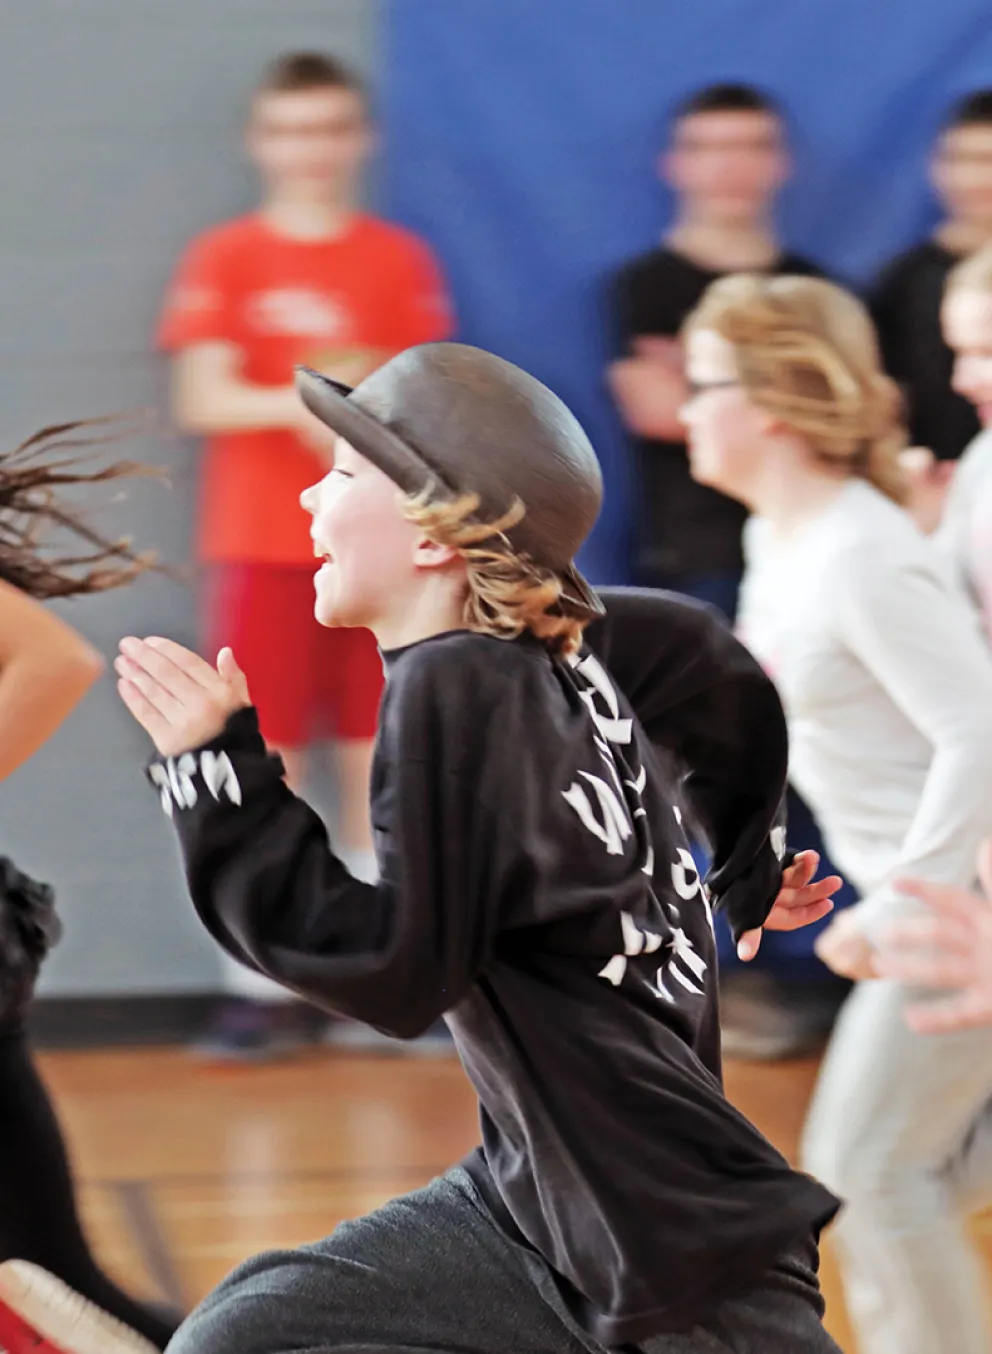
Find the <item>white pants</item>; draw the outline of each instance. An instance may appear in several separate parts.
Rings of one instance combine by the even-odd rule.
[[[802,1167],[833,1190],[846,1204],[832,1235],[860,1354],[987,1354],[992,1346],[986,1306],[984,1269],[967,1236],[966,1217],[992,1201],[992,1030],[977,1030],[942,1036],[917,1036],[904,1023],[902,1011],[907,1001],[922,996],[887,981],[860,983],[843,1008],[825,1058],[804,1134]]]

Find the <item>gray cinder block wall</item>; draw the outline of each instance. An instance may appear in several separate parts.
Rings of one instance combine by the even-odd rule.
[[[157,410],[161,428],[116,450],[167,468],[171,484],[140,483],[98,515],[100,525],[155,547],[171,562],[189,559],[197,449],[165,428],[163,364],[150,352],[150,339],[165,281],[185,241],[199,228],[247,208],[254,192],[249,172],[239,159],[240,123],[253,82],[268,59],[282,50],[310,46],[334,51],[368,72],[373,65],[379,5],[372,0],[0,0],[0,438],[9,446],[45,423],[127,409]],[[0,788],[0,851],[57,887],[67,933],[47,965],[40,992],[57,996],[204,991],[216,987],[217,957],[184,896],[174,843],[141,771],[148,743],[119,703],[109,675],[47,748]],[[68,604],[60,610],[110,658],[122,633],[159,631],[190,643],[196,639],[192,595],[185,587],[151,578],[126,591]]]

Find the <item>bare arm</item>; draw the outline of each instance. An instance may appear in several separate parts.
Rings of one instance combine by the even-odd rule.
[[[992,664],[972,611],[923,554],[907,554],[891,562],[872,545],[853,550],[833,567],[843,639],[895,705],[928,741],[933,753],[915,812],[889,877],[857,905],[844,911],[816,943],[817,954],[836,972],[856,980],[873,976],[873,952],[886,927],[907,914],[906,899],[891,881],[896,876],[922,879],[939,885],[964,886],[971,882],[976,852],[992,821]]]
[[[102,672],[102,658],[79,634],[50,612],[8,584],[0,583],[0,780],[6,778],[42,746],[77,705]]]
[[[174,417],[183,431],[203,435],[255,430],[288,429],[326,448],[328,430],[304,407],[291,382],[279,387],[249,382],[242,376],[242,352],[235,344],[222,341],[192,343],[178,352],[173,363],[172,405]],[[356,384],[390,356],[381,350],[357,349],[321,365],[324,374],[351,385]]]
[[[647,438],[670,441],[684,441],[684,429],[677,414],[688,398],[678,340],[666,338],[643,338],[634,341],[632,354],[613,362],[607,370],[607,381],[625,425],[631,433]]]
[[[276,388],[248,382],[241,375],[242,356],[236,345],[224,342],[204,342],[193,344],[179,351],[173,363],[172,406],[177,423],[186,432],[201,434],[255,430],[295,428],[300,420],[301,404],[291,383]]]

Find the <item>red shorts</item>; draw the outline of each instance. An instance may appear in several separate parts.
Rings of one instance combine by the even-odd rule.
[[[208,656],[213,660],[221,647],[230,646],[246,676],[265,740],[284,749],[301,748],[321,737],[363,741],[375,737],[383,679],[382,662],[372,633],[362,629],[327,629],[314,619],[314,566],[226,563],[209,564],[205,580],[205,638]]]

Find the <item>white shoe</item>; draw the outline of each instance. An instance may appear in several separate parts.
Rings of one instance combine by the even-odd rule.
[[[7,1354],[159,1354],[158,1348],[142,1336],[77,1293],[59,1279],[28,1261],[12,1260],[0,1264],[0,1349]]]

